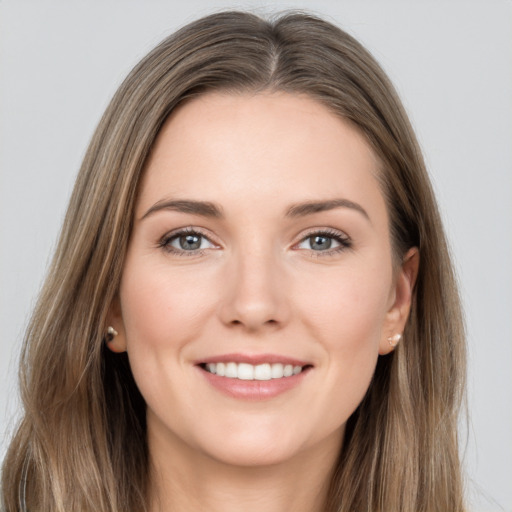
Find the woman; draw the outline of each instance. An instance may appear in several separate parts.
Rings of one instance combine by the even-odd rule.
[[[95,134],[78,177],[55,258],[26,337],[21,368],[25,415],[3,463],[3,493],[6,510],[150,510],[443,511],[464,509],[457,443],[457,420],[463,389],[465,357],[460,305],[436,203],[412,129],[391,84],[371,56],[353,38],[322,20],[303,14],[288,14],[270,23],[248,13],[225,12],[202,18],[165,40],[137,65],[114,97]]]

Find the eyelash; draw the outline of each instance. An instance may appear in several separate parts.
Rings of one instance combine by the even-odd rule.
[[[343,251],[352,247],[352,241],[348,236],[339,231],[332,229],[324,229],[320,230],[314,230],[303,236],[299,242],[293,245],[294,247],[313,237],[323,237],[331,239],[340,244],[336,248],[323,251],[317,251],[310,249],[311,257],[324,257],[336,255]],[[195,256],[201,256],[205,253],[205,249],[198,249],[189,251],[177,249],[171,246],[170,243],[181,236],[192,235],[198,236],[204,238],[214,245],[210,238],[199,229],[191,227],[187,227],[167,234],[162,237],[158,243],[158,247],[174,255],[186,257]]]

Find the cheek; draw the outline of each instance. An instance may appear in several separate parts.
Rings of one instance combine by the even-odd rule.
[[[127,339],[128,351],[133,351],[139,345],[161,349],[176,349],[176,343],[184,344],[201,330],[215,298],[215,289],[212,285],[211,279],[199,272],[173,271],[163,262],[132,265],[128,259],[120,288],[121,307]]]
[[[373,268],[364,265],[365,271],[358,271],[358,266],[331,274],[328,286],[313,293],[304,287],[300,292],[303,321],[307,327],[311,338],[316,340],[323,352],[327,363],[326,384],[331,393],[325,395],[324,407],[329,407],[329,420],[333,427],[341,421],[345,421],[356,408],[366,393],[374,372],[387,311],[392,277],[391,270],[386,271],[387,267]]]
[[[352,352],[370,345],[377,349],[387,311],[392,277],[391,272],[383,265],[373,267],[361,264],[348,266],[329,273],[325,280],[312,279],[304,282],[296,294],[300,299],[301,316],[310,329],[315,331],[316,337],[328,344],[330,350]],[[323,287],[314,286],[319,282],[324,282]]]
[[[166,413],[161,411],[161,404],[173,407],[188,407],[180,390],[181,380],[173,377],[181,374],[186,367],[185,348],[194,340],[199,338],[206,328],[211,314],[215,291],[210,279],[207,286],[203,286],[208,277],[197,272],[187,272],[173,269],[164,261],[145,260],[140,258],[127,259],[120,289],[121,309],[131,370],[138,387],[150,409],[159,410],[164,418]]]

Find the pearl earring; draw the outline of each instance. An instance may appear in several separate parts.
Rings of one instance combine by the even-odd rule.
[[[113,340],[116,335],[117,337],[118,333],[112,326],[109,326],[107,329],[107,333],[105,337],[105,339],[106,343],[107,343]]]
[[[388,342],[392,348],[396,347],[400,340],[401,340],[402,336],[399,332],[398,334],[396,334],[387,338]]]

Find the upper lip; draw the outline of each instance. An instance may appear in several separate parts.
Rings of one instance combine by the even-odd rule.
[[[245,363],[253,365],[266,364],[264,363],[273,364],[280,363],[284,365],[303,366],[311,366],[311,363],[291,357],[275,354],[251,354],[231,353],[229,354],[224,354],[210,357],[196,361],[195,364],[224,363],[230,362],[239,363]]]

